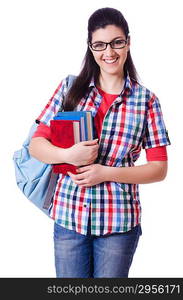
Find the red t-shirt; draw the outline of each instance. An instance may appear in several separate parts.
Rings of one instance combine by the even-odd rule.
[[[118,95],[109,94],[105,92],[98,87],[99,93],[103,96],[102,101],[94,120],[96,129],[97,131],[98,137],[100,137],[102,126],[103,120],[108,109]],[[158,147],[146,149],[145,148],[146,153],[146,157],[147,161],[166,161],[168,160],[166,146],[162,146]],[[50,127],[42,123],[40,123],[36,131],[33,136],[34,137],[43,137],[49,140],[50,140]]]

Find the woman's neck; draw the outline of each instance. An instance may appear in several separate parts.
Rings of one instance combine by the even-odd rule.
[[[123,74],[120,76],[113,75],[109,74],[102,74],[102,72],[99,76],[99,80],[98,84],[101,89],[107,93],[112,94],[120,94],[124,86],[124,82],[125,82],[124,78],[124,74]]]

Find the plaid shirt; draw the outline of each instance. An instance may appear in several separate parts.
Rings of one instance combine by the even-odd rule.
[[[158,98],[150,91],[138,83],[133,83],[127,75],[124,88],[120,95],[117,97],[109,108],[104,118],[99,143],[98,157],[96,163],[108,166],[120,168],[134,166],[135,161],[139,158],[142,147],[146,149],[170,144],[167,131],[163,120],[161,108]],[[139,196],[139,188],[138,184],[129,184],[117,182],[103,182],[94,186],[88,187],[80,187],[71,180],[70,176],[61,174],[60,173],[55,193],[52,207],[50,211],[50,216],[59,224],[64,227],[85,235],[87,234],[89,215],[91,215],[91,234],[98,235],[102,235],[117,232],[124,232],[128,231],[141,222],[141,208]],[[60,84],[39,117],[38,120],[49,126],[50,122],[58,111],[68,89],[67,83],[68,76]],[[102,98],[93,81],[89,84],[89,91],[86,97],[82,98],[75,110],[91,110],[94,118],[100,105]]]

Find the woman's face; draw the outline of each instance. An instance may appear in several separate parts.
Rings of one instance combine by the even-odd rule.
[[[124,64],[126,60],[130,45],[129,40],[128,41],[124,48],[120,49],[112,49],[110,45],[109,46],[108,44],[106,49],[101,51],[95,51],[90,48],[93,54],[94,58],[96,62],[99,66],[102,74],[107,73],[107,74],[116,75],[120,76],[123,75],[123,70]],[[121,28],[118,27],[114,25],[108,25],[104,28],[101,28],[96,30],[92,35],[92,39],[91,43],[98,42],[110,42],[116,39],[119,40],[121,39],[126,40],[125,34],[124,33]]]

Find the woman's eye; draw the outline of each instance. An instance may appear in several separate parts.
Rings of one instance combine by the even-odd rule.
[[[95,43],[97,44],[93,44],[93,47],[97,49],[98,48],[103,48],[104,47],[104,43]]]
[[[114,43],[116,45],[124,45],[125,44],[124,40],[115,40]]]

